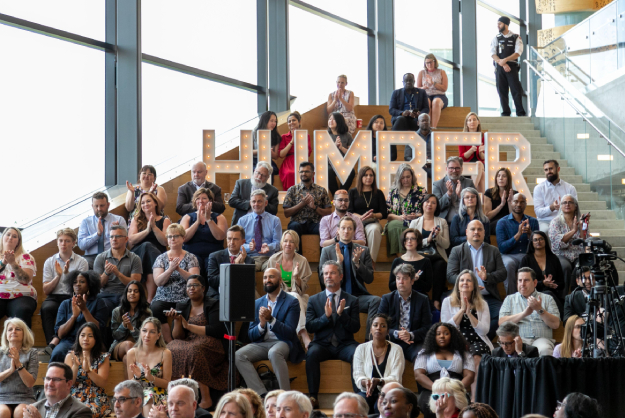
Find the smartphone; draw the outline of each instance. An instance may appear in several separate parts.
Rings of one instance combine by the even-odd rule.
[[[178,310],[174,311],[177,313],[175,314],[182,314],[182,311]],[[170,310],[163,310],[163,313],[166,314],[170,312]]]

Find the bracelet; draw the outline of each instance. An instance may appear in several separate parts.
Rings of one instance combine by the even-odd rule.
[[[16,369],[15,371],[19,372],[20,371],[26,367],[23,365],[22,366]]]

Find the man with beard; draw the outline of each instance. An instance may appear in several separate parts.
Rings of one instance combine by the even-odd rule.
[[[458,212],[460,201],[460,197],[462,190],[468,187],[476,188],[473,182],[470,178],[466,178],[462,176],[463,166],[463,160],[459,157],[454,156],[447,159],[447,174],[444,178],[433,183],[433,193],[439,199],[440,205],[440,218],[444,218],[451,225],[453,218]]]
[[[431,176],[431,147],[432,131],[430,125],[430,115],[423,113],[418,116],[418,123],[419,129],[416,133],[419,135],[425,140],[426,144],[426,163],[423,167],[430,178]],[[409,146],[406,146],[404,152],[404,161],[411,161],[413,157],[413,148]]]
[[[290,383],[287,360],[295,364],[301,362],[304,358],[304,352],[299,341],[296,330],[300,314],[300,307],[297,299],[281,290],[282,280],[280,271],[275,268],[269,268],[264,272],[263,283],[266,294],[255,301],[255,307],[256,313],[254,322],[250,324],[248,333],[251,343],[240,349],[236,353],[236,366],[248,386],[262,397],[268,391],[262,382],[254,366],[255,361],[270,360],[281,390],[290,390]]]
[[[352,242],[366,247],[366,238],[362,221],[372,215],[365,214],[362,218],[355,216],[347,211],[349,204],[349,196],[347,190],[337,190],[334,196],[335,211],[329,215],[322,217],[320,224],[320,246],[323,248],[338,243],[340,238],[338,232],[339,221],[345,216],[351,217],[356,223],[356,229],[354,238]]]
[[[559,211],[561,198],[566,195],[571,195],[577,199],[577,193],[575,187],[559,178],[560,167],[558,161],[554,160],[548,160],[543,163],[543,169],[545,174],[546,180],[535,187],[533,192],[534,204],[534,210],[539,223],[539,229],[548,234],[550,221],[555,218]]]
[[[93,269],[94,261],[98,254],[110,249],[110,230],[112,225],[120,225],[127,228],[126,221],[120,216],[108,212],[110,205],[107,194],[100,192],[96,192],[92,197],[92,207],[95,214],[82,220],[78,233],[78,245],[80,249],[84,251],[83,258],[87,260],[90,269]]]
[[[511,20],[507,17],[503,16],[498,19],[498,26],[499,34],[491,41],[490,52],[495,65],[496,85],[500,99],[500,103],[502,110],[501,116],[511,116],[511,111],[509,104],[508,92],[512,93],[516,111],[518,117],[526,115],[522,101],[523,88],[519,79],[519,72],[520,66],[518,60],[523,51],[523,43],[521,37],[517,34],[512,33],[508,28]]]
[[[278,198],[278,189],[267,183],[273,171],[271,165],[261,160],[257,165],[252,179],[241,179],[236,181],[235,187],[227,204],[235,209],[232,220],[231,225],[236,225],[239,219],[243,216],[253,211],[251,204],[251,192],[257,189],[261,189],[266,192],[268,204],[266,208],[267,212],[273,215],[277,215],[278,207],[279,203]]]
[[[206,164],[200,161],[194,164],[191,171],[192,176],[192,180],[184,184],[178,188],[178,194],[176,206],[176,212],[181,216],[195,212],[193,205],[192,198],[195,192],[201,188],[209,189],[213,194],[214,198],[212,204],[212,211],[220,214],[225,211],[225,207],[222,196],[220,187],[213,183],[206,180],[207,171]]]
[[[408,73],[403,76],[403,82],[404,88],[393,91],[390,102],[389,111],[392,117],[391,121],[393,131],[416,131],[419,127],[417,121],[418,116],[422,113],[430,113],[429,105],[427,93],[423,89],[415,88],[415,78],[413,74]]]
[[[287,229],[295,231],[298,235],[301,243],[303,234],[308,234],[319,235],[321,218],[332,213],[332,206],[328,196],[328,192],[322,187],[314,183],[314,167],[312,163],[306,161],[301,163],[299,167],[300,183],[290,187],[283,202],[284,215],[291,218],[289,223]],[[302,247],[300,244],[298,251],[301,255]]]

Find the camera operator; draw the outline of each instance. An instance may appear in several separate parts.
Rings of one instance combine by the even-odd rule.
[[[564,307],[564,316],[563,321],[565,324],[572,315],[577,315],[581,317],[585,314],[586,310],[587,299],[590,295],[591,290],[595,283],[595,279],[591,272],[589,267],[575,267],[573,274],[576,280],[577,286],[571,294],[566,296]]]

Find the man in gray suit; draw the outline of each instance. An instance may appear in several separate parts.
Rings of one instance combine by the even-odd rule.
[[[460,197],[462,190],[468,187],[476,188],[473,182],[470,178],[466,178],[462,176],[463,166],[463,160],[459,157],[454,156],[447,159],[447,174],[444,178],[433,183],[433,194],[436,195],[440,203],[440,217],[445,218],[450,226],[453,218],[458,212]]]
[[[339,236],[339,242],[322,249],[319,265],[319,279],[322,291],[326,289],[323,279],[323,266],[326,261],[333,260],[341,264],[344,273],[341,285],[342,290],[358,298],[360,312],[368,314],[365,339],[369,339],[370,328],[373,315],[377,313],[382,298],[370,294],[367,290],[365,284],[373,283],[374,275],[371,256],[368,248],[352,242],[357,227],[354,219],[345,215],[340,221],[338,230]]]
[[[202,162],[197,162],[192,167],[191,173],[192,175],[192,180],[184,184],[178,188],[178,191],[176,207],[176,212],[181,216],[194,212],[192,198],[195,192],[201,188],[209,189],[213,193],[214,199],[212,205],[212,211],[220,214],[225,211],[225,207],[220,187],[213,183],[206,180],[207,171],[206,164]]]
[[[33,404],[24,407],[24,418],[44,418],[52,416],[56,418],[92,418],[92,413],[90,408],[78,400],[71,396],[70,392],[73,385],[73,371],[68,365],[58,362],[54,362],[49,364],[46,375],[44,379],[44,390],[46,398]]]
[[[279,203],[278,198],[278,189],[267,183],[273,172],[271,165],[261,160],[257,165],[252,179],[241,179],[236,181],[234,190],[228,202],[229,206],[235,208],[232,220],[231,225],[236,225],[241,217],[253,211],[250,203],[252,191],[258,189],[264,190],[267,196],[268,204],[265,211],[273,215],[277,215],[278,207]]]
[[[485,232],[482,222],[477,219],[469,223],[466,230],[467,242],[453,248],[449,257],[447,272],[448,283],[455,284],[459,273],[464,269],[468,269],[476,273],[482,296],[488,305],[491,318],[490,328],[488,336],[492,341],[498,326],[499,311],[502,303],[497,284],[505,281],[507,274],[501,255],[497,247],[484,242]]]

